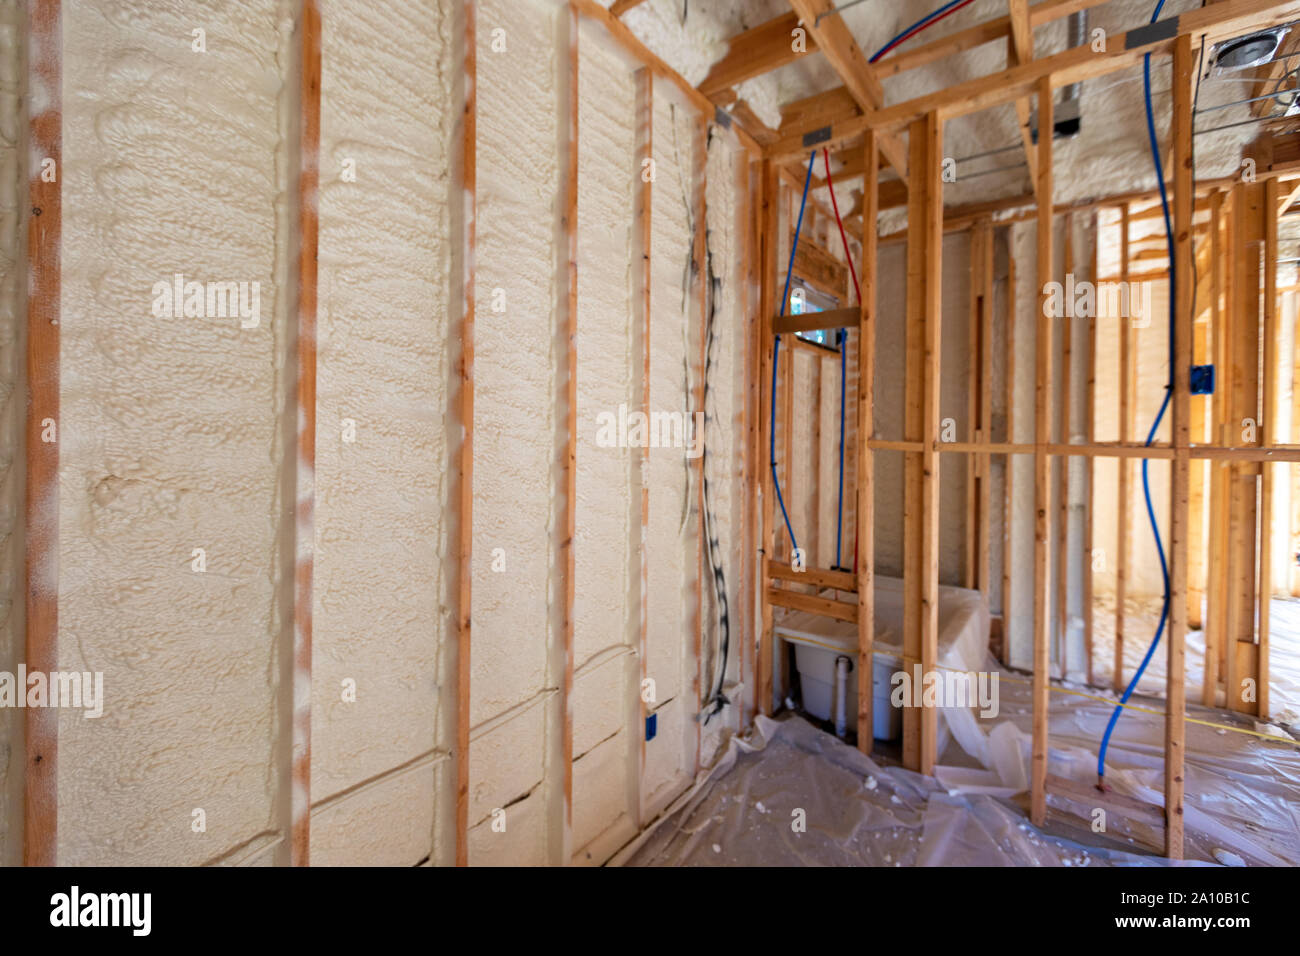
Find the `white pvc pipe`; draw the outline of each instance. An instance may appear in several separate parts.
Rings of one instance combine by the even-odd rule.
[[[850,660],[847,656],[841,655],[836,658],[836,691],[835,730],[837,737],[843,739],[846,735],[846,718],[848,677]]]

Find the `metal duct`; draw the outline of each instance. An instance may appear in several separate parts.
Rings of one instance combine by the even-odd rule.
[[[1063,90],[1062,99],[1056,110],[1054,133],[1056,137],[1072,137],[1079,132],[1081,117],[1080,108],[1082,83],[1072,83]],[[1068,19],[1068,49],[1084,45],[1088,42],[1087,10],[1083,10],[1070,15]]]

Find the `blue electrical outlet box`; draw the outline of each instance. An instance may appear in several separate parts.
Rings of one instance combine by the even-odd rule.
[[[657,732],[657,714],[651,714],[646,717],[645,724],[645,733],[647,741],[653,740]]]
[[[1213,365],[1198,365],[1190,367],[1189,390],[1192,395],[1206,395],[1214,393],[1215,378]]]

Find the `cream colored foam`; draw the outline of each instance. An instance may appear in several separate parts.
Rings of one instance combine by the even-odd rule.
[[[436,1],[390,9],[354,0],[328,0],[322,5],[323,53],[319,268],[318,431],[312,718],[312,798],[317,804],[451,743],[434,721],[439,703],[437,657],[445,630],[440,601],[444,577],[440,549],[446,458],[443,417],[447,403],[449,134],[449,16]],[[389,802],[347,800],[314,815],[312,841],[330,860],[347,859],[414,863],[430,853],[432,772],[425,772],[416,799],[408,784],[389,786]],[[356,703],[342,700],[343,682],[356,682]],[[344,441],[344,420],[354,422],[355,441]],[[344,168],[355,168],[355,182],[344,179]]]
[[[276,602],[282,453],[279,411],[285,372],[277,331],[278,203],[283,202],[278,5],[270,0],[220,5],[202,13],[140,0],[64,7],[63,214],[59,569],[60,667],[104,672],[105,716],[93,721],[67,710],[59,718],[59,862],[66,864],[191,864],[217,858],[275,827],[276,646],[281,634]],[[242,330],[237,319],[157,318],[151,315],[152,285],[179,271],[199,281],[261,282],[261,326]],[[206,29],[207,53],[191,52],[191,29]],[[193,548],[207,549],[207,573],[191,571]],[[191,810],[206,811],[207,833],[191,832]]]

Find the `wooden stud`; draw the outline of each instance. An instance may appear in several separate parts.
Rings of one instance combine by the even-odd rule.
[[[982,260],[983,234],[977,226],[970,231],[968,251],[970,283],[967,329],[967,364],[966,433],[968,441],[976,444],[980,439],[980,427],[979,402],[983,372],[979,340],[982,329],[981,312],[983,276],[979,264]],[[965,510],[963,582],[966,589],[976,589],[978,577],[976,568],[979,543],[977,529],[979,522],[978,491],[980,459],[972,455],[965,461]]]
[[[709,288],[707,254],[707,158],[709,123],[702,118],[697,118],[694,127],[693,146],[694,168],[694,212],[693,290],[699,311],[698,367],[693,386],[691,403],[701,417],[692,420],[704,420],[706,395],[704,379],[707,359],[707,349]],[[705,626],[705,588],[712,585],[711,576],[706,570],[709,561],[705,527],[704,456],[700,454],[693,461],[696,485],[696,538],[695,621],[693,632],[695,714],[699,714],[703,708],[706,689],[704,670],[703,641]],[[695,723],[695,773],[699,772],[702,756],[702,722],[697,719]],[[699,435],[694,438],[703,447],[705,436]]]
[[[1227,426],[1229,433],[1243,429],[1246,421],[1255,423],[1255,443],[1259,443],[1258,427],[1261,420],[1259,403],[1260,255],[1263,239],[1264,183],[1239,184],[1233,188],[1231,307],[1228,326],[1231,383],[1229,388],[1230,416]],[[1229,496],[1227,624],[1225,635],[1227,708],[1238,712],[1257,713],[1257,702],[1243,699],[1243,679],[1257,677],[1253,661],[1247,655],[1255,650],[1257,586],[1257,468],[1238,463],[1232,467]]]
[[[457,455],[457,527],[455,568],[457,595],[456,682],[457,690],[455,744],[456,776],[455,864],[468,866],[470,705],[471,693],[473,494],[474,368],[474,334],[476,262],[476,145],[477,123],[476,78],[476,12],[473,0],[465,0],[463,7],[464,104],[458,130],[462,188],[460,252],[462,296],[460,320],[460,350],[458,411],[464,434]]]
[[[562,398],[566,423],[561,461],[561,484],[564,504],[559,544],[559,567],[562,575],[563,599],[561,636],[563,667],[560,706],[562,730],[562,812],[560,820],[560,861],[567,864],[572,854],[574,626],[575,578],[574,542],[576,527],[576,460],[578,416],[576,339],[578,328],[578,245],[577,241],[579,153],[579,34],[577,8],[571,5],[566,9],[567,29],[567,67],[563,77],[567,127],[563,155],[564,169],[561,196],[565,289],[564,322],[566,351],[562,385]]]
[[[760,297],[759,318],[764,330],[761,336],[760,403],[760,455],[762,478],[762,550],[759,594],[761,618],[757,667],[756,712],[769,717],[772,712],[773,688],[773,612],[766,584],[769,577],[769,565],[776,555],[775,492],[773,478],[772,444],[775,425],[772,413],[774,402],[773,366],[775,338],[771,333],[773,317],[776,310],[778,253],[776,240],[779,228],[780,202],[777,167],[771,160],[763,159],[761,166],[761,200],[759,238],[759,255],[761,266],[759,289]]]
[[[675,86],[703,118],[711,119],[716,115],[717,107],[715,103],[684,79],[681,75],[647,47],[626,24],[621,21],[612,9],[607,9],[595,0],[569,0],[569,4],[583,17],[601,25],[617,45],[656,76]],[[754,154],[759,154],[762,150],[752,135],[737,122],[730,128],[743,148]]]
[[[1035,483],[1034,602],[1033,731],[1032,742],[1031,818],[1035,825],[1042,826],[1046,813],[1046,781],[1048,753],[1050,595],[1048,521],[1051,505],[1048,458],[1045,447],[1050,439],[1050,399],[1052,384],[1051,322],[1047,315],[1047,288],[1052,279],[1053,221],[1052,135],[1047,131],[1038,138],[1038,181],[1037,272],[1039,299],[1036,332],[1035,426],[1036,447],[1034,454]],[[1041,132],[1053,129],[1053,98],[1051,77],[1043,77],[1038,83],[1038,121]]]
[[[941,377],[943,202],[942,167],[943,118],[935,112],[924,119],[927,161],[921,186],[925,191],[926,239],[925,327],[924,436],[928,446],[922,454],[922,577],[921,664],[923,675],[934,672],[938,659],[939,543],[940,472],[935,445],[939,440]],[[931,776],[937,756],[937,708],[922,706],[921,713],[920,771]]]
[[[1277,417],[1279,413],[1277,360],[1280,331],[1278,327],[1276,270],[1278,253],[1277,218],[1279,206],[1279,184],[1275,178],[1265,182],[1265,203],[1261,211],[1264,233],[1263,266],[1263,336],[1262,438],[1265,446],[1275,446],[1279,440]],[[1269,718],[1269,656],[1271,625],[1274,489],[1276,465],[1266,462],[1261,465],[1259,568],[1258,599],[1257,713],[1263,721]]]
[[[803,22],[803,27],[816,42],[827,62],[832,67],[867,118],[871,117],[884,103],[884,91],[841,16],[830,15],[834,9],[831,0],[790,0],[790,4]],[[878,146],[900,175],[907,177],[907,158],[902,142],[894,132],[877,128]]]
[[[874,431],[874,392],[877,265],[877,145],[874,132],[868,130],[863,150],[865,208],[861,251],[858,365],[858,449],[856,462],[857,488],[857,547],[856,586],[858,601],[857,726],[859,751],[869,754],[873,748],[874,598],[874,457],[867,443]]]
[[[1118,484],[1117,488],[1115,578],[1115,613],[1112,686],[1117,693],[1125,690],[1124,671],[1124,650],[1130,529],[1132,513],[1130,505],[1131,464],[1122,459],[1117,465]],[[1120,323],[1119,362],[1120,381],[1119,396],[1120,441],[1127,443],[1133,441],[1133,381],[1135,374],[1135,354],[1132,316],[1119,314],[1115,320]],[[1120,209],[1120,282],[1122,288],[1129,289],[1130,210],[1126,202]]]
[[[723,101],[733,88],[747,80],[799,59],[807,52],[816,52],[816,38],[806,35],[805,51],[797,51],[792,40],[792,33],[799,25],[799,15],[791,11],[747,30],[729,40],[727,53],[713,65],[699,87],[700,92],[716,102]]]
[[[42,439],[52,421],[59,428],[60,398],[61,175],[48,183],[42,179],[42,160],[51,159],[56,170],[62,172],[62,41],[60,0],[32,0],[27,4],[29,109],[28,128],[30,162],[28,172],[27,261],[28,275],[26,365],[28,391],[25,428],[24,577],[26,628],[23,660],[28,671],[49,674],[59,669],[57,559],[59,532],[58,481],[59,454],[57,441]],[[57,788],[58,710],[32,706],[23,710],[24,754],[22,858],[23,866],[54,866],[57,862],[58,799]]]
[[[1092,557],[1094,545],[1093,512],[1094,460],[1089,456],[1084,459],[1083,517],[1082,591],[1082,607],[1086,681],[1089,686],[1094,686],[1094,582]],[[1086,441],[1090,444],[1095,443],[1095,408],[1097,317],[1095,307],[1088,318],[1086,365],[1086,387],[1084,412]],[[1090,278],[1096,287],[1098,272],[1098,251],[1100,232],[1097,218],[1094,214],[1093,242]]]
[[[1205,648],[1202,701],[1207,706],[1216,707],[1219,679],[1223,672],[1219,665],[1226,627],[1226,542],[1228,511],[1226,504],[1227,472],[1223,464],[1211,464],[1209,469],[1210,483],[1210,504],[1206,607],[1205,616]],[[1212,396],[1212,434],[1221,443],[1226,435],[1227,410],[1225,400],[1228,383],[1226,320],[1227,311],[1220,305],[1224,279],[1224,244],[1221,240],[1227,217],[1223,215],[1223,194],[1217,190],[1210,194],[1211,217],[1210,246],[1211,346],[1217,381],[1215,392]]]
[[[309,866],[310,844],[312,605],[314,533],[314,486],[316,417],[318,201],[320,128],[321,24],[317,0],[304,0],[301,25],[300,162],[298,189],[299,238],[296,394],[298,428],[297,443],[295,525],[295,579],[292,779],[290,861],[293,866]]]
[[[1173,860],[1183,858],[1184,816],[1183,812],[1185,729],[1184,643],[1187,626],[1187,566],[1190,420],[1190,371],[1192,362],[1193,226],[1192,82],[1195,66],[1190,37],[1183,35],[1175,43],[1173,62],[1173,205],[1175,297],[1171,414],[1172,440],[1176,452],[1171,471],[1169,570],[1170,580],[1166,694],[1165,751],[1165,855]]]
[[[976,228],[982,235],[981,261],[977,263],[982,289],[979,322],[979,333],[981,364],[979,403],[980,441],[985,444],[992,439],[992,360],[994,288],[994,237],[991,220],[985,219]],[[979,512],[977,540],[976,586],[988,599],[991,587],[991,455],[985,451],[979,457],[980,486],[977,501]]]
[[[913,124],[910,133],[909,237],[907,251],[907,298],[905,434],[910,441],[921,443],[921,450],[905,456],[903,666],[920,666],[923,675],[932,672],[937,656],[938,543],[939,462],[934,446],[939,437],[939,379],[940,373],[942,201],[941,121],[937,115],[929,115]],[[935,757],[937,714],[934,707],[904,707],[903,758],[906,767],[931,774]]]
[[[653,103],[654,79],[651,70],[641,68],[635,72],[636,146],[637,161],[633,171],[634,205],[634,255],[638,264],[634,272],[634,320],[641,358],[635,373],[639,378],[642,414],[649,420],[651,396],[652,195],[653,179],[644,172],[653,156]],[[638,816],[645,810],[640,804],[645,763],[647,704],[640,691],[646,676],[648,648],[648,537],[650,505],[650,451],[648,441],[640,450],[637,465],[637,483],[640,495],[640,544],[636,558],[638,566],[638,679],[636,691],[639,702],[639,717],[637,758]]]
[[[1103,76],[1141,63],[1145,54],[1169,50],[1173,38],[1144,24],[1125,33],[1108,38],[1106,51],[1098,53],[1086,44],[995,73],[965,81],[833,125],[822,146],[833,149],[862,134],[870,126],[883,135],[907,127],[931,111],[946,120],[991,108],[1034,93],[1044,80],[1054,86],[1062,86]],[[1179,14],[1176,28],[1180,34],[1202,37],[1210,44],[1245,31],[1287,23],[1293,15],[1285,5],[1273,0],[1223,0]],[[765,156],[780,160],[804,150],[801,137],[782,137],[763,149]],[[819,35],[818,43],[826,53],[827,45]]]
[[[1013,581],[1013,512],[1015,500],[1015,459],[1007,453],[1004,458],[1003,542],[1003,578],[1002,601],[1003,620],[1001,661],[1005,666],[1010,664]],[[1015,442],[1015,420],[1016,339],[1015,334],[1017,291],[1016,263],[1010,241],[1008,241],[1007,256],[1008,265],[1005,325],[1006,330],[1005,359],[1006,366],[1005,403],[1006,439],[1008,444]]]
[[[1068,625],[1069,587],[1069,477],[1070,459],[1060,458],[1058,464],[1058,532],[1055,552],[1059,557],[1055,564],[1055,574],[1057,590],[1057,612],[1055,633],[1061,677],[1067,678],[1069,671]],[[1071,443],[1071,407],[1072,323],[1069,308],[1059,320],[1062,340],[1061,354],[1060,399],[1061,406],[1058,442],[1065,444]],[[1073,271],[1072,214],[1067,213],[1064,218],[1064,268],[1067,278]]]

